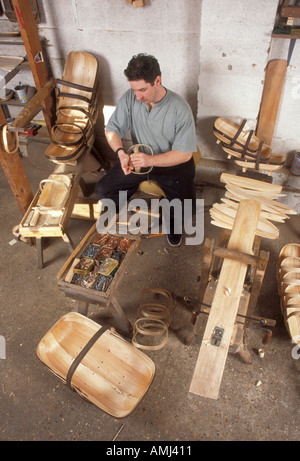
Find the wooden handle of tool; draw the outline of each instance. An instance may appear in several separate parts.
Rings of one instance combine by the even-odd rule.
[[[139,147],[140,146],[136,145],[134,147],[134,153],[138,153],[139,151]],[[135,172],[140,173],[141,169],[140,167],[136,167],[135,170]]]

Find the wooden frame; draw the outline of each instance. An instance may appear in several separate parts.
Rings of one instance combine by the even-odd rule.
[[[51,134],[51,112],[54,104],[53,99],[50,94],[52,89],[52,82],[48,84],[49,79],[40,41],[30,2],[30,0],[13,0],[13,3],[27,55],[28,60],[37,90],[43,90],[38,97],[43,96],[39,102],[42,107],[47,127]],[[33,193],[18,153],[8,154],[0,141],[0,163],[22,214],[24,215],[33,198]],[[28,118],[28,107],[32,108],[32,101],[29,101],[30,106],[25,106],[24,110],[26,111],[27,117],[22,118],[23,110],[18,119],[18,127],[23,129],[35,114]],[[7,122],[2,107],[0,107],[0,126],[7,124]],[[8,133],[8,141],[12,146],[14,143],[12,135]]]

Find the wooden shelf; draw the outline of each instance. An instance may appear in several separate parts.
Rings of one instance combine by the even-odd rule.
[[[274,38],[293,39],[300,39],[300,34],[271,34],[271,37]]]
[[[13,98],[3,101],[5,100],[0,100],[0,104],[3,105],[8,105],[21,107],[25,107],[26,103],[22,103],[15,97],[11,97]]]

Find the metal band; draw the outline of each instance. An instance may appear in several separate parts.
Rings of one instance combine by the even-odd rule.
[[[98,339],[109,327],[108,325],[107,325],[100,328],[97,331],[91,338],[74,360],[68,371],[66,379],[66,384],[73,390],[71,383],[72,378],[75,371],[80,363],[87,353],[95,343]]]

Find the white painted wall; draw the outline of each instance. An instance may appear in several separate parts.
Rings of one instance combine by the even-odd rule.
[[[45,54],[54,77],[61,77],[67,54],[74,49],[93,53],[99,60],[101,96],[104,105],[115,105],[118,99],[129,86],[123,72],[133,54],[145,52],[155,55],[161,64],[163,85],[181,94],[191,105],[197,124],[198,143],[203,157],[225,160],[225,154],[217,144],[212,131],[212,124],[216,117],[221,116],[236,121],[247,117],[250,128],[255,126],[260,104],[266,65],[270,58],[286,57],[289,40],[277,39],[275,48],[271,36],[279,0],[146,0],[146,7],[134,8],[124,0],[38,0],[43,21],[38,26],[40,37],[45,39]],[[273,151],[286,154],[300,149],[299,129],[300,109],[300,57],[298,40],[288,69],[285,87],[273,141]],[[103,126],[101,117],[97,126],[97,142],[104,148]],[[16,27],[2,16],[0,20],[0,29]],[[9,47],[10,54],[21,55],[21,47]],[[30,83],[31,75],[23,73],[21,78],[24,83]],[[7,49],[0,45],[0,54],[8,54]],[[11,82],[11,87],[19,81],[18,77]]]
[[[212,133],[212,124],[216,117],[221,116],[236,122],[246,118],[250,129],[255,128],[259,111],[265,75],[265,69],[269,60],[274,59],[287,59],[290,40],[271,37],[275,21],[278,4],[278,0],[254,0],[250,2],[246,0],[237,1],[227,0],[203,0],[202,5],[200,33],[200,62],[197,125],[199,144],[203,156],[224,159],[223,150],[218,145],[213,146],[214,137]],[[300,42],[296,40],[296,45],[287,72],[286,80],[273,139],[272,148],[275,153],[288,154],[300,148],[299,122],[300,118]]]

